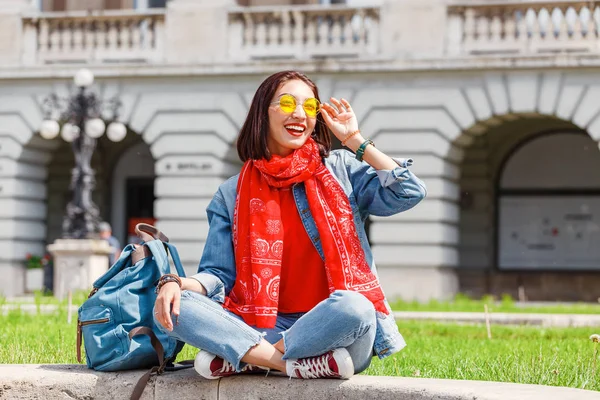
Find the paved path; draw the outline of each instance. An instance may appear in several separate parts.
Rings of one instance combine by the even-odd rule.
[[[531,325],[549,327],[600,327],[600,314],[570,314],[518,313],[489,313],[490,324],[519,325]],[[485,323],[485,314],[482,312],[435,312],[413,311],[395,311],[394,314],[398,320],[427,320],[445,322],[476,323]],[[0,313],[5,315],[11,310],[19,309],[24,312],[31,313],[37,313],[38,307],[34,304],[25,303],[21,304],[5,304],[0,307]],[[39,308],[40,313],[51,313],[56,311],[58,307],[54,305],[41,304]],[[72,306],[74,318],[76,318],[78,305]]]
[[[600,315],[596,314],[548,314],[538,313],[534,314],[530,313],[489,313],[490,324],[521,325],[532,325],[548,327],[598,327],[600,330]],[[405,312],[395,311],[394,314],[397,320],[428,320],[444,322],[485,323],[485,313],[469,312]]]
[[[5,316],[9,311],[20,310],[26,313],[38,313],[38,307],[34,304],[3,304],[0,308],[0,313]],[[44,304],[39,304],[39,312],[43,314],[47,314],[56,312],[58,308],[58,305]],[[71,309],[74,313],[76,315],[79,306],[73,305],[72,304]],[[62,307],[66,310],[67,308],[66,306]]]
[[[198,376],[193,369],[168,373],[150,380],[141,400],[175,399],[180,400],[212,399],[217,400],[266,399],[295,399],[299,400],[334,399],[357,400],[368,399],[389,400],[600,400],[600,392],[558,387],[490,382],[416,378],[356,376],[349,380],[300,380],[283,377],[239,376],[213,380],[206,380]],[[0,399],[30,400],[34,399],[55,400],[61,399],[112,400],[128,399],[137,380],[146,371],[138,371],[118,373],[99,373],[77,365],[0,365]]]

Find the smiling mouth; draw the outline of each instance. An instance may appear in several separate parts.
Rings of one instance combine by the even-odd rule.
[[[302,136],[306,129],[307,128],[301,125],[291,124],[293,125],[285,125],[284,127],[288,132],[289,133],[294,136]]]

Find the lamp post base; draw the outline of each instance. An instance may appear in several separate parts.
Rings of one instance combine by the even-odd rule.
[[[60,300],[64,299],[67,295],[69,291],[79,290],[90,291],[94,281],[107,271],[109,267],[108,262],[108,256],[112,250],[109,244],[105,240],[83,239],[58,239],[52,244],[48,245],[48,251],[54,256],[54,269],[53,288],[54,296]]]

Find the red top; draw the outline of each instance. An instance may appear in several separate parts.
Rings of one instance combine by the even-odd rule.
[[[281,276],[278,308],[278,312],[286,313],[307,312],[323,300],[329,297],[328,283],[324,263],[306,231],[301,219],[293,195],[292,188],[280,189],[280,201],[281,217],[284,233]]]

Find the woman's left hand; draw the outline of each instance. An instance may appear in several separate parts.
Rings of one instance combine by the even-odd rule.
[[[338,100],[335,98],[331,97],[330,100],[335,107],[328,103],[323,103],[321,107],[321,112],[326,123],[329,128],[338,139],[343,142],[349,134],[358,130],[358,122],[355,114],[348,101],[344,99]]]

